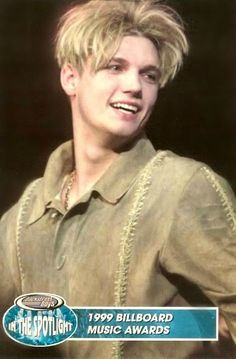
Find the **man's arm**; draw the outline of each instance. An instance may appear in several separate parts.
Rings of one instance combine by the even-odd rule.
[[[236,221],[235,214],[236,204],[234,196],[228,185],[223,179],[216,175],[204,165],[192,177],[186,185],[178,204],[171,230],[168,240],[163,248],[161,255],[161,263],[164,269],[169,273],[179,275],[198,287],[211,301],[215,306],[219,306],[220,310],[224,317],[234,340],[236,343]]]
[[[16,235],[16,221],[17,217],[18,205],[15,205],[6,213],[2,216],[0,223],[0,273],[1,277],[0,286],[0,291],[1,309],[2,307],[2,303],[8,303],[11,305],[14,303],[10,300],[18,294],[19,290],[19,273],[17,256]]]
[[[19,287],[19,274],[17,258],[17,252],[15,240],[16,224],[16,220],[18,205],[16,205],[8,211],[1,219],[0,224],[0,316],[1,322],[3,316],[7,309],[14,304],[14,300],[19,294],[19,289],[17,286],[17,282]],[[3,328],[1,324],[0,335],[0,358],[14,357],[15,353],[19,353],[19,346],[15,343],[10,341],[9,339],[3,331]]]

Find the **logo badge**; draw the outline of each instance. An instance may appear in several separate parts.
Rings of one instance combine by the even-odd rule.
[[[4,315],[3,320],[3,326],[6,333],[10,338],[22,344],[33,346],[49,346],[59,344],[72,336],[77,327],[77,318],[73,310],[66,306],[64,299],[57,295],[46,293],[30,293],[21,296],[15,299],[14,304]]]

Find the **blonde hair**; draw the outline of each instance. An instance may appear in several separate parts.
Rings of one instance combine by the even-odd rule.
[[[163,87],[169,79],[173,79],[176,73],[182,64],[184,54],[188,53],[188,44],[184,33],[182,21],[176,12],[169,7],[161,4],[159,0],[91,0],[84,4],[75,5],[61,17],[58,27],[58,31],[56,37],[56,57],[60,67],[68,62],[82,71],[88,58],[91,57],[93,71],[97,70],[108,63],[118,48],[123,37],[128,35],[141,36],[145,37],[151,40],[157,48],[161,62],[161,71],[160,86]]]

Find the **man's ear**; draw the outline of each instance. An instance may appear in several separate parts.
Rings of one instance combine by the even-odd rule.
[[[75,67],[70,64],[66,64],[62,66],[60,74],[60,79],[62,87],[65,92],[68,96],[72,96],[76,94],[76,90],[78,85],[79,80],[79,76],[78,71]]]

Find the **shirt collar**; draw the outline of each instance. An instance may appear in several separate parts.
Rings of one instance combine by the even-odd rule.
[[[119,157],[114,161],[86,195],[80,200],[84,202],[88,200],[92,192],[97,192],[103,200],[112,204],[117,203],[122,196],[128,191],[135,179],[138,173],[155,154],[155,151],[151,143],[143,133],[132,145],[119,155]],[[28,223],[32,223],[41,217],[44,213],[47,207],[55,198],[61,190],[64,179],[74,168],[73,141],[68,141],[60,146],[53,152],[49,158],[44,175],[42,183],[39,189],[39,194],[33,204],[33,208]]]
[[[155,154],[155,151],[150,141],[144,136],[139,137],[133,145],[125,151],[121,153],[119,157],[115,160],[98,181],[93,187],[93,190],[97,191],[105,200],[109,202],[114,204],[118,202],[121,197],[126,193],[131,186],[135,179],[138,173],[145,165]]]
[[[31,213],[29,219],[28,224],[31,224],[36,221],[45,213],[46,209],[61,190],[64,179],[67,174],[71,172],[74,168],[73,144],[72,140],[65,142],[57,148],[52,152],[50,156],[41,182],[38,188],[38,192],[34,202],[33,201]]]

